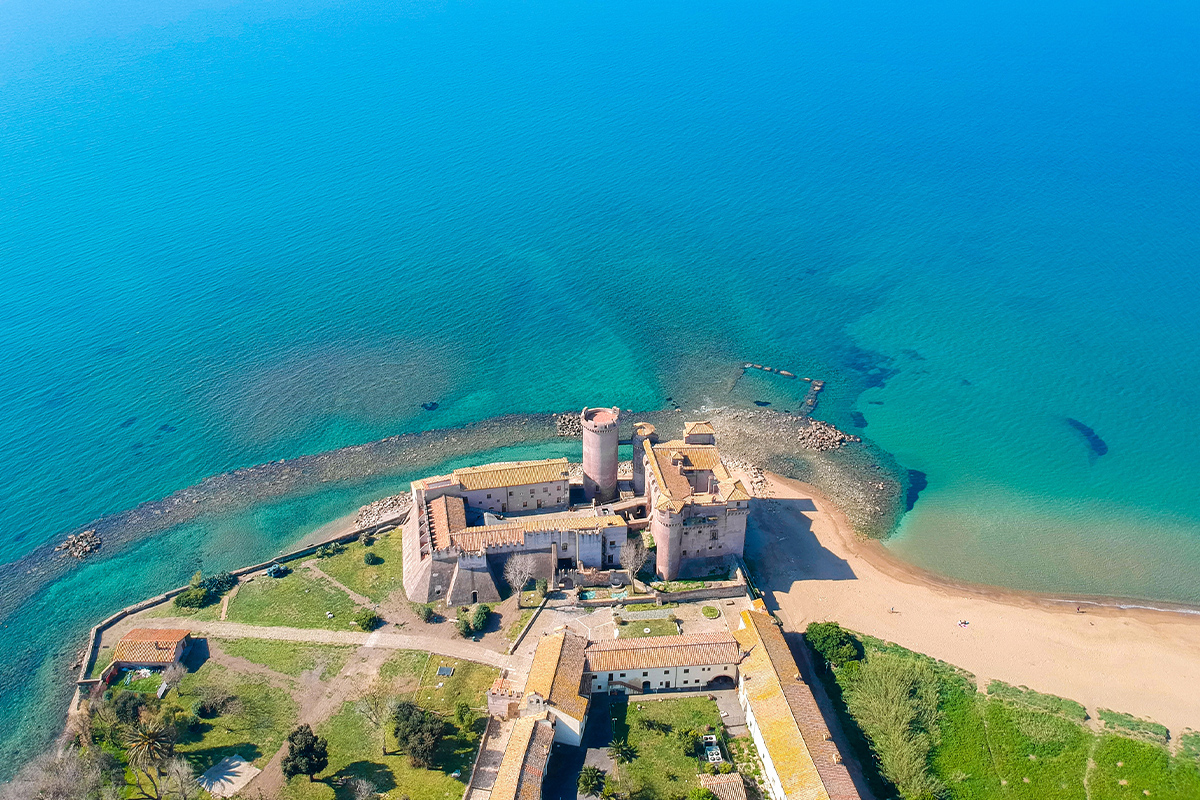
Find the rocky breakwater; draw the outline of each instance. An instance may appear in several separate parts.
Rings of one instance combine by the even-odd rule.
[[[582,424],[580,412],[569,412],[566,413],[554,415],[554,420],[556,435],[560,437],[582,437]]]
[[[69,555],[81,560],[99,549],[102,542],[101,538],[93,528],[69,535],[63,542],[54,548],[54,552],[60,552],[65,556]]]
[[[412,495],[406,491],[402,493],[375,501],[360,508],[355,521],[355,526],[360,529],[367,528],[385,521],[402,515],[410,509],[412,504]]]

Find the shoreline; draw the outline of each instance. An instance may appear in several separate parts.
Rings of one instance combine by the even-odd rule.
[[[817,487],[773,473],[764,473],[770,492],[756,497],[761,509],[747,537],[746,552],[769,607],[783,618],[787,630],[802,631],[810,622],[832,620],[849,629],[900,645],[972,672],[983,692],[991,679],[1082,702],[1095,723],[1101,708],[1130,714],[1166,725],[1175,739],[1186,729],[1200,729],[1200,698],[1191,688],[1200,684],[1200,608],[1164,603],[1157,606],[1125,598],[1064,596],[977,585],[949,579],[902,561],[878,541],[858,536],[841,510]]]

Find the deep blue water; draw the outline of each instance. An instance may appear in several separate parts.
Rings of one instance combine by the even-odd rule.
[[[555,411],[602,403],[642,408],[726,403],[734,365],[748,359],[828,380],[819,415],[868,436],[928,481],[892,544],[906,559],[959,577],[1019,587],[1200,602],[1200,422],[1200,165],[1200,7],[1188,2],[655,2],[301,2],[9,0],[0,4],[0,540],[12,560],[90,520],[167,494],[223,470],[511,412]],[[412,477],[396,476],[291,498],[179,529],[88,564],[4,617],[0,664],[17,665],[0,688],[0,762],[14,762],[50,730],[29,712],[49,695],[57,657],[97,617],[190,574],[254,559]],[[735,402],[796,403],[799,387],[749,374]]]

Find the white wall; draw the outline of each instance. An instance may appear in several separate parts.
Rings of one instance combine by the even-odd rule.
[[[736,665],[695,665],[696,666],[647,669],[638,669],[608,672],[590,672],[593,692],[608,692],[610,684],[609,674],[614,688],[624,692],[639,691],[644,681],[650,681],[652,690],[656,691],[664,689],[698,690],[718,676],[726,676],[736,680],[737,674]],[[621,683],[633,684],[637,690],[630,690]],[[628,623],[635,626],[638,622],[634,620]]]

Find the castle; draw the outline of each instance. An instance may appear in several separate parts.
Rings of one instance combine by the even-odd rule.
[[[624,492],[618,482],[619,408],[585,408],[581,413],[583,470],[580,502],[572,503],[572,485],[567,458],[498,463],[455,470],[450,474],[412,482],[413,508],[403,526],[404,585],[410,601],[427,602],[444,599],[449,606],[500,600],[494,577],[513,553],[526,552],[535,556],[536,576],[552,580],[560,569],[619,569],[620,551],[630,534],[648,529],[656,548],[655,572],[661,579],[674,579],[690,567],[702,568],[707,560],[742,555],[750,496],[741,482],[734,479],[720,461],[713,426],[707,422],[686,422],[682,439],[659,442],[653,424],[635,423],[629,444],[633,446],[633,479]]]

